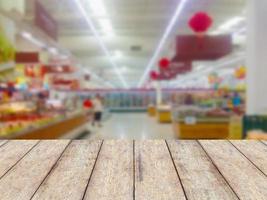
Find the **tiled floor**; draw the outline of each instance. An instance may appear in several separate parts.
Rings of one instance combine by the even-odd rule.
[[[91,127],[91,125],[88,125],[92,133],[88,137],[88,139],[133,139],[137,140],[146,139],[171,139],[175,138],[174,132],[173,132],[171,124],[159,124],[156,120],[156,118],[151,118],[145,114],[135,113],[133,114],[112,114],[108,120],[103,123],[103,127],[99,128]]]

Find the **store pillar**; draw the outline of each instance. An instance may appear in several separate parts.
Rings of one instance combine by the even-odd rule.
[[[156,81],[155,83],[156,93],[156,100],[157,106],[162,104],[162,90],[160,81]]]
[[[247,60],[247,114],[251,115],[258,114],[267,113],[267,19],[266,21],[267,13],[267,0],[248,0],[248,33],[246,58]]]

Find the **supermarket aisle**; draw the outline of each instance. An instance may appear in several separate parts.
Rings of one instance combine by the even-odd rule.
[[[138,140],[145,139],[173,139],[174,135],[171,124],[161,124],[157,123],[156,119],[148,117],[146,114],[135,113],[133,114],[113,114],[110,119],[105,122],[103,128],[95,128],[89,127],[93,132],[86,138],[91,139],[134,139]]]

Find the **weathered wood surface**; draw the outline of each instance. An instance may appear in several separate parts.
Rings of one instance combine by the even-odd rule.
[[[145,141],[136,141],[135,144],[135,198],[139,200],[149,200],[178,199],[180,200],[185,199],[183,190],[178,177],[173,163],[165,142],[161,140],[149,140]]]
[[[29,200],[51,169],[56,162],[67,145],[70,141],[42,141],[30,152],[15,166],[4,176],[0,180],[0,199],[7,200]]]
[[[95,168],[90,181],[85,197],[86,200],[90,200],[94,199],[101,200],[111,199],[122,200],[133,199],[133,141],[104,141],[98,159],[96,163]]]
[[[186,199],[190,200],[221,199],[239,199],[244,200],[248,199],[267,200],[267,194],[267,141],[180,141],[168,140],[122,141],[118,140],[104,141],[85,140],[81,141],[57,140],[59,141],[0,141],[0,200],[78,200],[131,200],[135,199],[142,200],[167,200]]]
[[[22,141],[24,142],[18,141],[11,141],[4,145],[5,146],[0,147],[0,177],[1,177],[6,173],[18,162],[39,142],[37,141]]]
[[[231,141],[232,144],[245,156],[261,171],[267,176],[267,145],[266,145],[259,141],[253,140],[251,141]]]
[[[0,140],[0,147],[6,143],[8,142],[5,140]]]
[[[37,191],[33,198],[35,200],[56,199],[60,200],[77,199],[82,199],[85,190],[90,176],[102,141],[89,141],[85,140],[83,141],[73,141],[66,150],[58,162],[56,166],[50,174]]]
[[[173,158],[178,171],[188,199],[200,199],[198,200],[207,199],[238,199],[222,176],[218,171],[201,147],[197,141],[167,141]]]
[[[243,155],[228,141],[200,141],[201,144],[206,151],[209,155],[219,170],[236,193],[240,199],[249,200],[253,199],[262,200],[266,200],[267,194],[267,179],[265,175],[260,171]]]

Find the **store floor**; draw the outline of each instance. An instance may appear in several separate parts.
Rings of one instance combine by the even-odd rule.
[[[101,128],[92,127],[91,125],[88,125],[88,129],[92,132],[86,137],[89,139],[133,139],[137,140],[150,139],[174,139],[175,137],[172,128],[172,124],[159,124],[155,118],[148,117],[147,114],[133,113],[135,114],[113,114],[103,123],[103,127]]]

